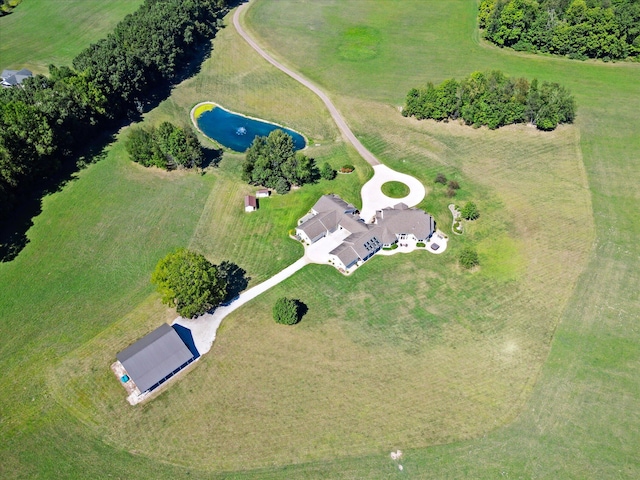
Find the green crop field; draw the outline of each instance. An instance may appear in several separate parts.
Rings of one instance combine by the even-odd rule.
[[[128,14],[134,12],[143,0],[113,0],[107,1],[67,0],[61,1],[39,0],[24,0],[8,15],[0,18],[0,70],[7,68],[29,68],[35,73],[47,73],[49,64],[70,65],[73,58],[91,43],[99,40],[112,31],[116,24]]]
[[[635,446],[640,443],[639,334],[633,320],[640,317],[637,204],[640,149],[640,67],[629,64],[601,64],[506,52],[477,41],[474,1],[303,2],[292,0],[254,0],[243,21],[266,49],[325,88],[361,140],[389,166],[420,178],[429,191],[422,204],[446,233],[452,223],[446,188],[432,181],[439,172],[461,184],[453,203],[477,202],[481,216],[439,256],[425,252],[376,258],[347,278],[328,266],[311,265],[225,319],[211,351],[153,401],[131,408],[109,367],[118,351],[176,313],[161,305],[148,280],[156,261],[176,246],[190,246],[214,261],[231,260],[246,270],[254,286],[301,256],[303,248],[286,234],[322,193],[335,192],[359,206],[359,187],[371,176],[371,168],[343,143],[319,99],[259,58],[228,26],[214,40],[212,54],[197,75],[173,89],[171,97],[145,117],[145,123],[187,123],[192,106],[204,100],[297,129],[311,140],[307,154],[336,168],[350,162],[356,173],[263,200],[257,213],[243,214],[242,197],[254,189],[239,180],[242,155],[225,153],[220,165],[202,174],[147,170],[128,161],[122,142],[126,128],[98,161],[47,199],[28,234],[30,242],[14,261],[0,265],[0,393],[0,478],[206,477],[269,478],[385,478],[406,473],[413,477],[635,478],[640,472]],[[577,123],[546,134],[525,125],[492,130],[403,118],[398,111],[408,88],[488,68],[563,83],[575,93],[579,108]],[[283,295],[301,299],[310,309],[298,326],[275,325],[270,314],[274,300]],[[481,268],[471,273],[459,269],[456,256],[465,244],[477,247]],[[402,473],[388,454],[399,447],[404,452]],[[25,48],[23,55],[33,59],[41,53]],[[16,12],[36,0],[25,0]]]

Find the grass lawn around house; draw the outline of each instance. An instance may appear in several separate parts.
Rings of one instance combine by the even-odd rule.
[[[392,109],[372,101],[350,100],[349,120],[376,154],[428,184],[443,165],[464,180],[460,199],[479,197],[484,219],[447,255],[436,257],[420,251],[408,256],[376,259],[347,279],[326,266],[310,266],[225,320],[212,351],[190,374],[139,412],[129,428],[111,420],[108,413],[121,400],[120,386],[106,373],[96,377],[87,374],[107,359],[102,357],[131,341],[115,331],[105,331],[99,340],[109,347],[89,343],[60,363],[50,378],[52,391],[60,403],[99,428],[110,441],[154,458],[214,471],[265,467],[267,459],[280,464],[330,459],[347,449],[355,455],[374,451],[391,442],[418,446],[478,435],[513,418],[528,397],[562,307],[585,260],[592,233],[583,171],[576,150],[579,135],[573,126],[543,137],[525,128],[497,131],[467,129],[451,125],[431,131],[419,123],[409,125]],[[243,195],[254,189],[238,180],[243,155],[226,153],[219,169],[212,171],[217,180],[189,245],[216,261],[228,258],[247,270],[253,284],[262,281],[301,255],[300,246],[289,240],[286,233],[322,193],[333,191],[359,206],[359,189],[366,177],[346,176],[264,200],[259,211],[247,216],[241,209]],[[230,76],[219,84],[207,81],[206,70],[177,88],[171,98],[145,119],[155,123],[170,114],[185,115],[198,100],[199,83],[214,90],[213,98],[230,90],[226,82],[236,82],[236,93],[251,89]],[[270,319],[270,306],[278,295],[292,292],[310,307],[304,321],[285,339]],[[476,275],[457,270],[456,253],[465,243],[490,242],[494,235],[515,246],[515,251],[487,250],[483,259],[489,267]],[[359,176],[371,170],[359,159],[350,158],[341,143],[314,146],[312,157],[335,164],[354,163]],[[219,70],[244,68],[233,61],[251,55],[238,44],[226,43],[232,32],[226,29],[220,41],[239,53],[226,58],[222,49],[216,49]],[[422,205],[439,219],[449,217],[444,190],[428,195]],[[566,222],[578,223],[561,245],[544,246],[544,231],[564,234]],[[290,394],[303,399],[295,411],[278,409],[278,399]],[[451,146],[435,153],[421,140],[426,132]],[[275,99],[290,86],[287,78],[273,77],[271,91]],[[528,162],[514,165],[514,144],[530,153]],[[544,297],[546,303],[534,321],[528,304]],[[539,172],[538,166],[552,152],[556,161],[546,172]],[[504,255],[514,255],[519,259],[500,270]],[[474,177],[475,171],[491,171],[481,182]],[[145,431],[132,427],[141,422],[156,427]],[[413,150],[403,149],[400,138],[408,138]],[[572,258],[572,268],[559,268],[566,257]],[[467,391],[467,401],[456,400],[458,391]],[[561,190],[555,180],[566,179],[570,184]],[[390,371],[386,365],[402,365],[402,369]],[[395,407],[382,415],[392,398]],[[306,357],[316,349],[312,362]]]
[[[393,198],[402,198],[406,196],[411,192],[409,188],[405,183],[394,181],[384,183],[381,187],[382,193],[387,196]]]
[[[11,14],[0,18],[0,70],[7,68],[29,68],[35,73],[47,73],[50,64],[71,66],[72,59],[91,43],[95,43],[112,31],[116,24],[127,15],[137,10],[144,0],[111,0],[107,1],[77,0],[52,1],[47,0],[24,0]]]
[[[438,171],[461,182],[455,202],[475,201],[483,215],[439,257],[422,252],[375,259],[346,279],[329,266],[311,265],[224,320],[211,353],[152,402],[131,410],[108,367],[115,353],[175,314],[161,305],[148,280],[157,259],[176,246],[190,246],[214,261],[229,259],[245,269],[255,285],[302,255],[300,247],[286,233],[322,193],[334,192],[358,206],[360,186],[371,176],[371,168],[336,137],[336,130],[317,98],[255,56],[229,27],[222,30],[199,74],[175,88],[171,97],[144,118],[150,125],[166,120],[187,124],[190,109],[201,100],[214,99],[237,111],[290,125],[314,140],[308,154],[337,168],[350,162],[357,173],[263,200],[260,211],[245,216],[241,197],[255,189],[239,180],[241,154],[228,154],[205,175],[149,170],[130,163],[119,140],[109,150],[106,158],[82,171],[74,181],[44,200],[43,211],[29,232],[30,243],[13,262],[0,265],[0,332],[12,341],[2,344],[1,414],[3,477],[129,475],[133,469],[148,478],[215,477],[217,473],[238,478],[380,478],[399,472],[388,451],[402,448],[404,474],[439,477],[552,476],[595,477],[634,477],[640,470],[632,449],[639,443],[637,365],[639,338],[628,319],[639,316],[638,226],[629,207],[639,188],[637,167],[640,137],[634,116],[640,107],[637,66],[600,65],[516,54],[478,45],[474,32],[475,2],[388,2],[299,2],[259,0],[245,18],[264,46],[326,88],[359,138],[389,165],[430,185]],[[494,131],[402,118],[397,109],[409,87],[465,74],[478,65],[565,83],[575,92],[579,107],[578,123],[547,134],[521,125]],[[303,300],[310,311],[296,328],[278,329],[270,317],[272,303],[283,294]],[[433,190],[419,206],[433,214],[440,226],[451,223],[444,189]],[[477,246],[483,268],[475,274],[456,269],[457,253],[466,245]]]

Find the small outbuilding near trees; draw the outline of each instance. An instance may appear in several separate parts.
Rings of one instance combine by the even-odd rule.
[[[245,198],[244,202],[245,208],[245,212],[251,212],[256,211],[258,207],[257,200],[255,196],[247,195]]]

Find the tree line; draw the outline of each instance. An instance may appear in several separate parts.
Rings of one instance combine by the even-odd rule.
[[[494,129],[508,124],[528,122],[543,130],[554,130],[559,123],[570,123],[574,120],[576,108],[574,98],[566,88],[556,83],[542,82],[540,85],[536,78],[530,82],[525,78],[511,78],[498,71],[474,72],[460,81],[449,79],[435,86],[429,82],[425,88],[412,88],[408,93],[402,114],[420,119],[444,120],[461,118],[466,124],[478,127],[484,125]]]
[[[225,0],[146,0],[139,9],[119,23],[111,34],[81,52],[72,62],[73,67],[49,67],[49,76],[37,75],[24,81],[21,87],[0,89],[0,218],[7,216],[21,194],[37,182],[55,173],[63,163],[87,147],[87,139],[96,137],[100,129],[113,128],[143,112],[147,102],[160,93],[167,94],[170,83],[175,82],[194,58],[202,45],[206,46],[217,30],[219,19],[225,10]]]
[[[483,0],[479,6],[478,21],[485,38],[498,45],[521,51],[542,52],[569,56],[576,59],[599,58],[605,61],[630,57],[638,59],[640,55],[640,1],[633,0]]]

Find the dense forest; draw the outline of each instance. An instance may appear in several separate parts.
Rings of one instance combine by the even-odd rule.
[[[568,56],[575,59],[598,58],[606,61],[631,57],[638,60],[640,53],[640,0],[481,0],[478,17],[479,26],[483,31],[484,37],[497,45],[508,47],[521,51],[542,52]]]
[[[168,89],[194,60],[203,47],[207,48],[218,27],[218,22],[225,9],[225,0],[146,0],[139,9],[119,23],[112,34],[81,52],[73,61],[73,68],[50,66],[49,76],[39,75],[25,80],[21,86],[0,90],[0,218],[7,216],[22,193],[41,180],[56,173],[61,164],[70,162],[87,147],[87,138],[97,138],[102,131],[113,131],[124,122],[141,115],[151,100],[168,94]]]
[[[556,83],[543,82],[539,84],[536,78],[530,82],[525,78],[511,78],[498,71],[485,72],[474,72],[460,81],[449,79],[436,86],[429,82],[425,88],[413,88],[408,92],[402,114],[406,116],[413,116],[420,120],[425,119],[445,120],[461,118],[466,124],[478,127],[484,125],[494,129],[508,124],[528,122],[534,124],[539,130],[554,130],[559,123],[571,123],[575,116],[575,101],[568,90]]]

